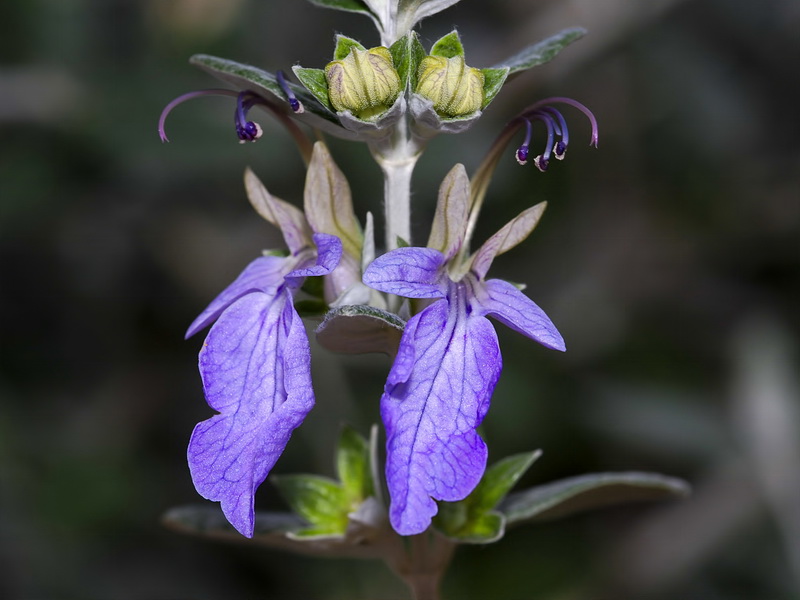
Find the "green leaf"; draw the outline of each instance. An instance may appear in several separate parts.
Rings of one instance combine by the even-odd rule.
[[[579,27],[574,27],[562,31],[542,41],[530,46],[513,56],[494,66],[494,68],[509,68],[509,77],[521,72],[550,61],[562,50],[567,46],[585,35],[588,31]]]
[[[393,64],[399,75],[404,89],[415,89],[417,81],[417,72],[419,63],[427,55],[415,32],[411,31],[392,45],[389,49],[393,59]]]
[[[358,50],[367,50],[361,43],[354,39],[338,34],[336,36],[336,45],[333,57],[333,60],[341,60],[345,58],[349,55],[352,48],[354,47]]]
[[[475,510],[484,512],[495,508],[522,476],[541,455],[541,450],[509,456],[497,462],[487,469],[482,479],[470,497]]]
[[[606,473],[591,474],[570,478],[511,494],[497,507],[506,517],[509,525],[519,523],[553,519],[590,509],[631,502],[667,499],[687,496],[690,490],[689,484],[682,480],[658,474],[634,472]]]
[[[183,534],[193,535],[213,540],[280,549],[306,555],[337,558],[382,558],[382,549],[372,544],[361,535],[355,538],[315,534],[311,536],[298,533],[309,529],[302,529],[308,525],[299,517],[290,513],[264,512],[256,512],[254,536],[249,539],[237,532],[226,519],[217,505],[206,504],[182,506],[171,509],[162,518],[162,523],[171,530]]]
[[[444,36],[434,43],[429,54],[433,56],[438,56],[446,58],[451,58],[455,56],[459,56],[464,57],[464,49],[459,36],[456,30]]]
[[[463,543],[488,543],[496,541],[504,535],[506,516],[494,510],[498,504],[539,456],[541,451],[509,456],[489,467],[478,485],[468,497],[458,502],[440,502],[439,511],[434,520],[434,526],[446,536]]]
[[[499,92],[505,82],[510,70],[507,66],[503,68],[485,68],[480,70],[484,76],[484,101],[481,108],[486,108]]]
[[[347,516],[350,511],[343,489],[338,483],[328,478],[312,475],[285,475],[271,477],[271,481],[276,487],[295,513],[310,523],[316,535],[344,535],[348,521]]]
[[[405,324],[403,320],[391,313],[366,305],[345,305],[330,310],[316,332],[317,342],[330,351],[348,354],[359,354],[375,352],[388,354],[392,357],[397,350]]]
[[[304,68],[297,65],[292,68],[295,75],[305,87],[313,96],[317,100],[326,108],[333,112],[333,108],[330,103],[328,91],[328,86],[324,70],[312,68]]]
[[[350,12],[360,13],[372,16],[371,12],[363,1],[359,0],[310,0],[308,1],[315,5],[321,7]]]
[[[337,451],[337,472],[347,502],[354,508],[374,493],[372,483],[370,459],[370,450],[368,441],[349,426],[345,426],[341,434]]]

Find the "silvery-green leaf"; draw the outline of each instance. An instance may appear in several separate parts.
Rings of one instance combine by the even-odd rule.
[[[416,32],[411,31],[389,47],[393,60],[393,64],[399,75],[404,89],[415,89],[417,81],[417,71],[420,61],[427,55],[419,40]]]
[[[480,69],[484,76],[484,101],[481,108],[485,109],[498,94],[506,80],[510,70],[507,66],[503,68],[488,68]]]
[[[587,32],[584,28],[574,27],[562,31],[542,41],[530,46],[513,56],[497,64],[492,68],[509,68],[509,77],[552,60],[556,55],[568,45],[584,36]]]
[[[343,536],[347,526],[347,515],[350,511],[345,494],[340,484],[328,478],[312,475],[284,475],[273,476],[269,479],[277,488],[294,512],[309,523],[310,527],[290,532],[289,535],[302,535],[305,530],[306,535],[315,537],[324,536]]]
[[[448,259],[452,258],[459,250],[462,244],[466,228],[470,195],[469,179],[463,164],[456,164],[445,177],[439,189],[437,205],[427,246],[440,251]]]
[[[365,541],[366,537],[363,533],[356,538],[350,536],[348,531],[344,538],[338,537],[315,538],[299,540],[288,537],[289,532],[300,530],[308,525],[299,517],[290,513],[256,512],[254,535],[248,539],[237,532],[224,516],[218,506],[206,505],[190,505],[173,508],[162,517],[163,524],[170,529],[179,533],[199,536],[213,540],[259,546],[284,550],[306,555],[337,558],[381,558],[381,549]],[[362,525],[361,529],[368,527]]]
[[[327,8],[349,12],[361,13],[371,17],[373,16],[366,2],[362,0],[310,0],[308,1],[317,6]]]
[[[440,133],[461,133],[469,129],[482,115],[481,110],[463,117],[443,118],[434,110],[432,101],[412,92],[409,101],[409,111],[414,118],[413,133],[423,140],[430,138]]]
[[[343,139],[353,140],[357,138],[341,127],[334,113],[330,111],[304,88],[291,83],[288,85],[305,107],[304,113],[292,113],[285,97],[273,74],[256,67],[208,55],[197,54],[190,58],[190,63],[199,67],[225,82],[240,90],[248,89],[261,93],[281,106],[294,118],[311,126]]]
[[[577,512],[607,506],[631,502],[668,499],[687,496],[690,491],[689,485],[683,480],[658,474],[634,472],[600,473],[574,477],[511,494],[497,507],[506,516],[508,525],[559,518]]]
[[[463,500],[458,502],[439,502],[439,512],[434,520],[435,528],[449,538],[462,543],[488,543],[496,541],[502,537],[505,531],[506,517],[501,513],[494,509],[541,454],[541,450],[512,456],[499,461],[488,468],[480,482],[473,492]]]
[[[347,57],[350,53],[352,48],[364,51],[366,49],[361,43],[354,39],[340,34],[337,34],[335,38],[336,44],[333,57],[333,60],[341,60]]]
[[[464,49],[457,31],[455,30],[441,38],[434,43],[430,51],[430,55],[435,56],[440,56],[446,58],[451,58],[455,56],[460,56],[464,57]]]
[[[317,340],[323,347],[331,351],[346,354],[359,354],[377,352],[393,356],[397,351],[405,324],[400,318],[393,314],[367,305],[339,306],[329,311],[323,322],[316,331]]]
[[[482,278],[486,275],[495,257],[511,249],[526,239],[537,225],[546,207],[547,202],[542,202],[525,210],[488,239],[474,255],[470,269]]]
[[[461,0],[399,0],[397,15],[397,30],[399,35],[403,35],[408,31],[414,28],[416,24],[425,18],[442,11],[451,6],[459,2]]]
[[[247,168],[244,175],[245,187],[249,201],[258,214],[281,230],[288,249],[294,254],[305,248],[313,245],[312,232],[304,214],[300,209],[276,197],[272,196],[252,170]]]
[[[339,440],[336,459],[337,471],[346,500],[351,506],[357,506],[374,493],[372,483],[369,446],[368,441],[351,427],[345,426],[342,430]]]

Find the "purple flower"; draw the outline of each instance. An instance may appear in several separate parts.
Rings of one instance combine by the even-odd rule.
[[[436,216],[428,248],[412,247],[396,249],[376,259],[364,273],[363,282],[377,290],[405,297],[433,301],[408,321],[381,400],[381,412],[387,434],[386,478],[391,498],[390,519],[395,530],[404,536],[424,532],[438,509],[434,500],[457,501],[466,497],[480,481],[486,466],[487,447],[475,430],[485,416],[503,364],[496,335],[487,317],[491,316],[515,330],[552,349],[565,350],[563,339],[544,311],[512,285],[497,279],[484,280],[494,257],[514,246],[531,232],[544,208],[543,204],[528,209],[491,238],[469,258],[459,252],[465,242],[469,185],[462,166],[458,164],[443,182]]]
[[[192,323],[187,332],[188,338],[214,321],[199,356],[199,366],[208,405],[219,413],[195,426],[188,448],[188,460],[193,481],[198,493],[211,501],[219,501],[226,518],[243,536],[252,537],[254,526],[254,496],[256,488],[264,481],[287,444],[292,433],[313,407],[314,399],[310,371],[310,350],[304,326],[293,305],[294,295],[306,277],[327,275],[337,266],[342,254],[342,244],[337,236],[321,233],[312,234],[301,211],[267,194],[268,209],[282,229],[290,253],[287,257],[263,256],[253,261]]]

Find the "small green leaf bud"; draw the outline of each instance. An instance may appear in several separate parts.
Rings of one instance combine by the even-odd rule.
[[[469,115],[479,110],[484,102],[484,75],[480,70],[466,65],[463,56],[458,55],[448,58],[441,56],[427,56],[420,63],[418,69],[418,81],[415,92],[433,102],[433,107],[442,117],[457,117]]]
[[[366,50],[361,50],[354,46],[344,59],[332,61],[325,68],[325,75],[328,85],[329,99],[336,112],[349,111],[361,120],[374,120],[393,105],[401,90],[400,78],[393,65],[392,56],[386,47],[377,47]]]

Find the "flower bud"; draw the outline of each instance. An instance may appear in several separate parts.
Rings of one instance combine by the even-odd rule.
[[[332,105],[337,112],[349,111],[361,120],[374,120],[393,105],[401,90],[400,78],[393,65],[392,56],[387,48],[379,47],[363,50],[353,47],[345,59],[332,61],[325,68],[325,75],[328,85],[329,98]]]
[[[466,65],[463,56],[457,55],[450,58],[430,55],[424,58],[420,63],[418,69],[418,81],[415,92],[433,102],[433,108],[443,117],[457,117],[469,115],[481,109],[484,99],[484,75],[480,70]]]

